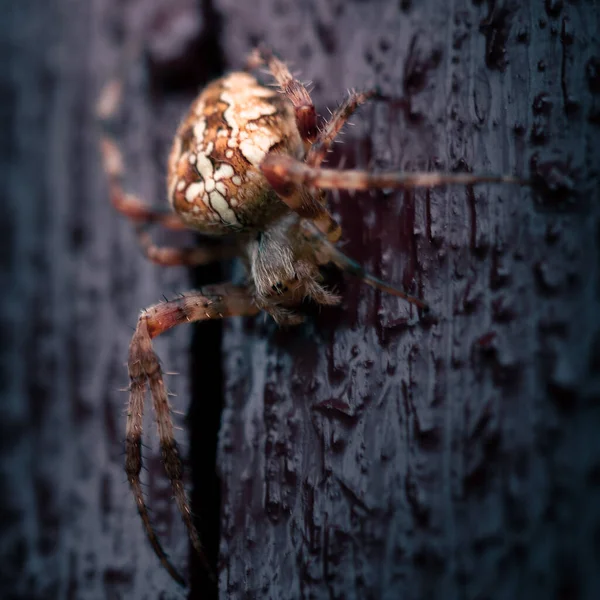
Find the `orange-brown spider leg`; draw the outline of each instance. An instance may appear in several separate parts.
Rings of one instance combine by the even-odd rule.
[[[167,210],[164,211],[152,208],[135,195],[124,191],[122,184],[124,169],[123,159],[117,144],[107,133],[101,136],[101,143],[100,147],[102,156],[103,168],[108,178],[110,200],[114,207],[122,214],[135,223],[151,224],[155,223],[172,230],[183,230],[188,228],[177,214]]]
[[[403,298],[420,307],[426,309],[425,303],[388,284],[368,273],[357,263],[339,251],[330,243],[337,241],[341,234],[341,229],[329,212],[316,198],[310,189],[315,188],[320,191],[327,189],[339,189],[358,190],[407,187],[435,187],[451,183],[458,184],[470,184],[486,182],[529,184],[526,180],[511,176],[479,175],[464,173],[412,173],[394,172],[372,173],[364,171],[327,169],[312,167],[288,155],[271,153],[265,157],[260,167],[263,173],[278,195],[288,206],[302,217],[310,220],[314,223],[310,236],[321,239],[319,250],[331,261],[343,269],[360,277],[368,284]]]
[[[355,111],[370,98],[375,95],[375,91],[359,92],[350,89],[348,98],[338,107],[324,126],[319,133],[315,142],[310,149],[306,158],[306,162],[309,166],[316,167],[320,166],[335,139],[339,134],[342,128]]]
[[[172,487],[175,499],[194,547],[210,574],[214,573],[208,564],[197,530],[194,525],[190,508],[183,484],[183,470],[179,451],[175,440],[167,392],[158,358],[152,346],[152,339],[179,324],[238,315],[253,315],[259,311],[246,288],[227,284],[208,287],[198,292],[191,292],[178,299],[155,305],[145,310],[140,317],[130,345],[128,365],[130,380],[130,392],[126,436],[126,474],[149,540],[160,561],[178,583],[184,584],[185,580],[171,564],[159,541],[151,523],[140,482],[140,473],[142,465],[141,448],[143,411],[146,385],[149,384],[158,430],[163,462]]]
[[[317,226],[322,233],[326,235],[328,240],[334,242],[338,240],[341,234],[341,229],[325,206],[326,202],[325,191],[315,194],[300,186],[291,185],[285,179],[285,175],[280,173],[277,168],[271,168],[263,163],[261,167],[269,182],[282,200],[293,210],[303,217],[311,219]],[[375,92],[367,92],[359,93],[351,91],[348,98],[339,106],[325,126],[319,133],[315,142],[310,148],[307,154],[306,163],[317,168],[324,159],[331,145],[343,126],[357,108],[372,96]]]
[[[107,175],[109,183],[109,191],[111,202],[117,210],[135,223],[157,223],[167,228],[178,230],[186,229],[186,226],[176,213],[151,208],[135,195],[125,192],[122,185],[123,176],[125,171],[123,158],[117,142],[111,132],[111,125],[119,111],[122,101],[125,74],[129,69],[131,64],[136,61],[141,53],[142,43],[141,37],[135,35],[127,44],[117,75],[106,84],[101,91],[95,109],[97,119],[102,131],[100,138],[100,150],[102,159],[103,169]]]
[[[154,242],[144,226],[136,226],[136,232],[138,241],[143,253],[149,260],[161,266],[196,266],[233,258],[240,255],[239,246],[230,244],[197,246],[181,248],[157,246]]]
[[[251,56],[248,63],[253,65],[265,63],[269,69],[280,88],[281,92],[285,94],[294,106],[297,126],[301,136],[307,147],[317,139],[317,114],[309,93],[303,84],[293,77],[285,63],[280,60],[266,47],[259,47]]]
[[[262,172],[275,174],[280,186],[306,186],[310,188],[357,190],[406,188],[424,187],[429,188],[452,184],[470,185],[480,183],[508,183],[522,185],[529,185],[530,181],[509,175],[429,172],[382,172],[376,173],[359,170],[343,170],[316,168],[310,166],[287,155],[279,154],[268,154],[261,165]]]
[[[286,162],[284,156],[280,154],[273,155],[267,154],[260,167],[267,180],[280,199],[292,210],[302,217],[312,220],[320,232],[326,236],[329,241],[334,242],[338,241],[341,235],[341,228],[326,207],[321,194],[312,193],[306,186],[298,185],[290,181],[280,164],[280,160]]]

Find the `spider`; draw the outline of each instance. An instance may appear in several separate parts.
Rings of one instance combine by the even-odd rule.
[[[527,183],[515,177],[466,174],[379,172],[328,169],[321,166],[336,137],[352,113],[376,93],[351,91],[327,121],[320,123],[308,90],[269,49],[259,48],[250,55],[246,71],[233,72],[209,83],[194,101],[177,130],[168,161],[167,194],[173,212],[165,213],[152,209],[137,197],[124,191],[122,182],[124,170],[121,152],[107,128],[101,138],[101,152],[112,204],[135,224],[140,244],[147,258],[161,265],[196,265],[238,255],[246,269],[248,280],[245,286],[223,283],[187,293],[174,300],[162,302],[142,311],[129,347],[128,369],[130,381],[126,431],[126,474],[147,536],[161,563],[180,585],[186,582],[169,560],[153,528],[140,483],[143,408],[148,385],[159,432],[162,461],[193,546],[210,573],[183,484],[181,457],[174,436],[167,391],[152,339],[179,324],[236,316],[250,316],[264,310],[280,325],[298,324],[304,319],[296,309],[306,297],[321,305],[338,305],[342,299],[324,285],[320,267],[330,262],[377,288],[405,299],[423,312],[428,310],[425,302],[369,274],[335,246],[342,232],[326,205],[326,190],[357,190],[438,186],[448,184],[474,184],[482,182]],[[145,229],[152,223],[171,229],[191,228],[203,234],[226,237],[234,242],[187,249],[156,247]],[[115,79],[106,85],[96,108],[101,124],[109,124],[118,108],[122,83]],[[249,71],[266,65],[275,82],[274,88],[262,85]]]

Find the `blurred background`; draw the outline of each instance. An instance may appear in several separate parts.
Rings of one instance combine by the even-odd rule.
[[[0,168],[4,185],[0,226],[0,597],[7,599],[186,598],[600,598],[600,211],[598,198],[600,102],[600,13],[596,3],[535,0],[523,2],[356,0],[88,0],[4,1],[0,21]],[[191,553],[162,468],[150,411],[146,414],[145,487],[158,533],[173,562],[190,577],[190,589],[180,590],[160,566],[145,537],[123,471],[127,349],[139,311],[166,296],[233,276],[229,265],[194,270],[160,268],[143,259],[129,224],[110,207],[99,155],[94,105],[103,84],[121,67],[125,43],[142,33],[148,52],[129,72],[119,127],[128,169],[128,186],[156,206],[165,206],[165,163],[173,133],[188,104],[206,82],[228,70],[241,68],[249,51],[260,41],[272,47],[311,88],[318,112],[326,117],[350,89],[377,87],[386,98],[361,109],[328,162],[332,167],[510,173],[537,179],[536,190],[491,185],[353,195],[332,193],[331,204],[344,229],[342,248],[377,274],[428,300],[434,316],[425,319],[401,301],[334,272],[328,274],[345,299],[341,309],[314,310],[306,324],[283,332],[262,317],[179,328],[154,342],[172,389],[195,514],[212,561],[219,566],[219,589],[211,586]],[[157,241],[189,244],[194,235],[168,239],[157,232]]]

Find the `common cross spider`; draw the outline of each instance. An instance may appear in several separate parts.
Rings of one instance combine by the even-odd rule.
[[[107,132],[101,138],[101,151],[113,205],[134,223],[146,257],[161,265],[196,265],[234,256],[242,259],[248,276],[245,287],[224,283],[184,294],[179,298],[152,306],[141,312],[130,346],[128,364],[130,382],[126,434],[126,473],[147,535],[157,556],[174,579],[183,585],[184,579],[170,562],[152,526],[140,483],[142,420],[146,390],[148,384],[159,432],[161,451],[165,469],[193,545],[208,568],[183,484],[181,458],[174,437],[169,401],[157,355],[153,350],[152,339],[179,324],[266,311],[281,325],[298,324],[304,319],[295,309],[306,297],[321,305],[339,305],[341,298],[324,285],[320,267],[330,262],[362,279],[365,283],[405,299],[422,311],[428,310],[426,303],[365,272],[361,266],[335,248],[342,231],[327,208],[326,189],[357,190],[420,187],[487,182],[526,183],[514,177],[466,174],[383,172],[327,169],[320,166],[337,135],[354,111],[374,94],[352,91],[327,121],[320,122],[306,87],[291,75],[286,65],[265,48],[252,53],[247,70],[266,64],[279,90],[264,86],[248,72],[233,72],[207,85],[194,102],[178,128],[168,160],[168,199],[175,213],[158,212],[122,188],[123,160],[115,140]],[[145,228],[154,222],[171,229],[191,228],[208,235],[233,237],[234,242],[189,249],[164,248],[153,245]],[[122,82],[115,80],[106,85],[97,107],[100,122],[107,124],[117,112]]]

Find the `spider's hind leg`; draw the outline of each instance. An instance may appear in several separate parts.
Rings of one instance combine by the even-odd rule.
[[[125,169],[121,152],[116,141],[109,132],[105,131],[101,138],[100,148],[101,152],[103,169],[107,176],[108,180],[110,201],[117,211],[136,224],[158,224],[170,230],[184,230],[188,228],[177,214],[169,210],[163,210],[151,207],[137,196],[124,190],[123,183]]]
[[[95,115],[101,130],[100,141],[100,151],[103,169],[107,176],[111,203],[122,214],[136,224],[149,224],[156,223],[173,230],[181,230],[187,228],[179,216],[169,210],[163,210],[152,208],[137,196],[125,191],[123,185],[125,170],[123,157],[118,140],[114,133],[115,127],[115,121],[122,105],[125,81],[126,75],[133,63],[138,60],[142,52],[142,38],[135,35],[127,44],[120,64],[114,77],[105,84],[100,93],[95,108]]]

